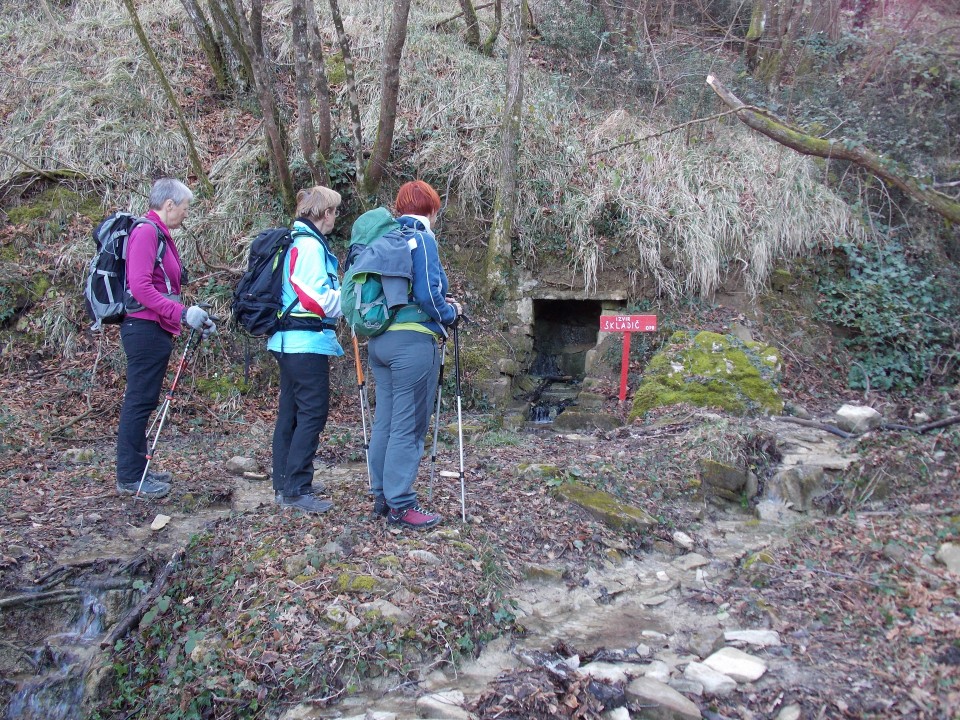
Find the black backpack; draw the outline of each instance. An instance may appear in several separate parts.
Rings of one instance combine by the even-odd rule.
[[[162,261],[166,247],[162,234],[158,226],[149,220],[124,212],[116,212],[106,218],[94,228],[92,235],[97,249],[89,266],[84,291],[85,303],[88,314],[94,322],[92,329],[97,331],[104,324],[120,324],[128,312],[136,312],[144,308],[130,294],[126,279],[127,240],[134,229],[141,224],[148,223],[156,229],[158,241],[156,264],[162,268]],[[172,292],[171,283],[164,272],[168,293]]]
[[[231,308],[234,321],[254,336],[272,335],[281,328],[283,262],[292,240],[290,228],[269,228],[259,233],[250,245],[247,270],[236,288]],[[292,308],[287,308],[285,315]]]

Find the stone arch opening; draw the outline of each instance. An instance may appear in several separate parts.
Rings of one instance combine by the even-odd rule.
[[[596,346],[598,339],[600,317],[603,305],[599,300],[535,299],[533,303],[533,347],[534,359],[529,372],[533,377],[564,379],[575,381],[582,380],[586,373],[586,354]]]

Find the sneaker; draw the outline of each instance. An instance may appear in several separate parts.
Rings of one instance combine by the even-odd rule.
[[[410,507],[402,509],[390,508],[387,517],[388,524],[400,525],[413,528],[424,529],[432,527],[440,523],[442,519],[440,515],[425,512],[418,504]]]
[[[170,485],[172,477],[170,472],[156,472],[152,470],[148,470],[147,475],[147,479],[159,483]]]
[[[305,490],[301,492],[301,495],[317,495],[325,491],[325,484],[314,482]],[[281,505],[283,497],[282,491],[276,490],[274,499],[276,504]]]
[[[139,490],[139,496],[154,499],[165,497],[169,492],[170,488],[169,484],[156,482],[149,477],[147,477],[142,484],[139,481],[131,483],[117,483],[116,487],[118,494],[125,495],[137,495]]]
[[[281,507],[286,508],[295,508],[307,513],[319,514],[328,511],[333,507],[333,502],[318,499],[315,495],[299,495],[297,496],[282,496],[280,503]]]
[[[372,513],[372,518],[384,517],[388,516],[390,509],[383,495],[375,495]]]

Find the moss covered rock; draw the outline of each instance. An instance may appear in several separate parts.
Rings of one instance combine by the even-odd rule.
[[[559,496],[581,507],[609,527],[629,531],[641,531],[657,525],[657,521],[642,509],[631,505],[608,493],[579,483],[564,483],[555,490]]]
[[[755,413],[780,414],[784,406],[775,386],[780,367],[780,354],[774,347],[758,342],[743,342],[732,336],[703,331],[695,335],[683,332],[674,333],[667,347],[656,355],[645,369],[643,379],[635,394],[630,420],[640,417],[652,408],[687,403],[704,407],[717,407],[739,415]]]

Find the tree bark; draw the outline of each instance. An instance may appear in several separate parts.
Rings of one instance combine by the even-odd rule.
[[[139,18],[133,0],[123,0],[129,14],[136,34],[151,64],[157,73],[162,88],[175,114],[182,133],[187,142],[189,158],[195,174],[205,194],[211,197],[214,193],[214,188],[203,167],[194,143],[193,137],[177,99],[162,67],[150,44]]]
[[[523,96],[523,78],[527,55],[524,18],[524,0],[508,0],[508,11],[507,24],[509,35],[509,47],[506,78],[506,99],[501,122],[501,165],[485,262],[484,289],[486,297],[491,299],[504,284],[512,258],[512,246],[513,226],[516,209],[518,164]]]
[[[479,51],[481,46],[480,44],[479,25],[475,9],[472,0],[458,0],[462,10],[465,24],[465,41],[469,47]]]
[[[753,5],[750,23],[745,40],[745,59],[748,70],[751,72],[755,71],[758,61],[758,53],[765,26],[767,9],[767,5],[766,0],[755,0]]]
[[[487,38],[482,46],[481,51],[484,55],[491,56],[497,39],[499,37],[502,24],[502,0],[495,0],[494,5],[494,23]]]
[[[291,0],[291,26],[294,62],[294,79],[298,113],[298,132],[305,161],[310,171],[313,183],[317,185],[322,184],[321,177],[317,163],[317,149],[312,107],[313,75],[314,70],[311,63],[310,46],[310,38],[307,20],[307,0]]]
[[[236,61],[242,69],[245,89],[249,89],[253,82],[253,70],[250,55],[242,40],[238,22],[236,15],[237,11],[231,0],[208,0],[212,21],[224,37],[228,38],[230,51],[235,55]]]
[[[327,166],[331,150],[332,135],[331,110],[329,87],[326,73],[322,40],[319,31],[316,18],[316,10],[312,0],[305,0],[307,11],[307,21],[310,40],[310,48],[315,74],[315,90],[317,102],[318,126],[317,150],[319,154],[318,161],[321,165],[323,180],[320,184],[329,185],[329,177]]]
[[[383,177],[389,157],[395,130],[400,84],[400,65],[407,32],[407,27],[410,5],[410,0],[394,0],[392,20],[384,46],[381,92],[380,112],[376,138],[365,176],[364,188],[369,195],[375,193]]]
[[[240,38],[250,57],[254,85],[263,117],[263,126],[268,149],[268,157],[279,192],[288,211],[292,212],[295,205],[295,195],[280,124],[271,75],[265,64],[263,55],[257,52],[251,28],[243,12],[242,0],[232,0]]]
[[[190,19],[199,42],[213,74],[217,89],[221,92],[227,92],[234,84],[228,70],[223,51],[210,26],[198,0],[180,0]]]
[[[952,223],[960,223],[960,203],[933,188],[929,182],[911,176],[907,168],[901,164],[883,157],[864,147],[850,145],[809,135],[769,114],[747,107],[712,76],[707,76],[707,83],[728,107],[737,111],[738,118],[752,128],[778,142],[800,153],[819,157],[846,160],[864,168],[878,177],[898,188],[911,198],[926,205]]]
[[[362,131],[354,68],[349,38],[345,31],[339,6],[338,0],[329,0],[332,16],[343,58],[345,74],[348,92],[354,148],[354,157],[357,187],[364,187],[363,151]]]

